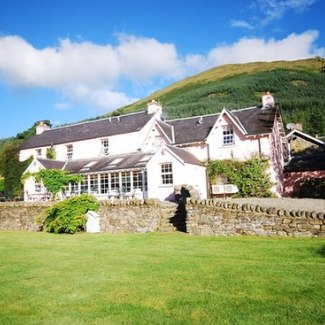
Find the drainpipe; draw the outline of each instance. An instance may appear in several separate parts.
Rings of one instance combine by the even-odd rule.
[[[258,142],[258,147],[259,157],[261,158],[262,155],[261,148],[260,134],[257,134]]]
[[[211,197],[211,193],[209,192],[211,192],[210,187],[211,189],[209,177],[207,169],[206,170],[206,180],[207,180],[206,184],[206,188],[207,198],[210,198]],[[209,163],[210,161],[210,147],[209,143],[208,143],[205,138],[205,141],[207,145],[207,157]]]
[[[205,141],[207,145],[207,157],[209,163],[210,161],[210,146],[208,142],[207,142],[205,138]]]

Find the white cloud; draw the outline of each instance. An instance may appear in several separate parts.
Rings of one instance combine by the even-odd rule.
[[[14,86],[27,87],[43,87],[62,91],[67,99],[79,102],[84,101],[101,109],[111,110],[130,103],[135,100],[133,96],[129,96],[120,91],[116,91],[121,80],[126,80],[132,83],[140,83],[149,84],[153,82],[155,78],[174,80],[183,76],[182,67],[182,62],[178,60],[176,47],[172,44],[161,43],[155,39],[124,35],[120,35],[118,46],[106,45],[98,45],[87,41],[73,42],[68,39],[60,40],[57,47],[49,47],[42,49],[37,49],[19,36],[10,36],[0,37],[0,77],[6,82]],[[67,103],[59,103],[54,105],[58,109],[64,109],[68,107]]]
[[[261,21],[263,22],[263,25],[267,25],[269,23],[275,20],[282,18],[287,12],[292,10],[298,12],[303,12],[316,2],[318,0],[256,0],[255,4],[262,14],[263,18]]]
[[[61,110],[62,111],[70,109],[71,105],[69,102],[58,102],[60,103],[56,103],[54,106],[57,110]]]
[[[229,63],[241,63],[259,61],[293,60],[308,58],[318,55],[324,55],[325,51],[324,48],[318,48],[314,46],[314,43],[318,37],[318,31],[307,31],[301,34],[292,34],[281,40],[270,39],[266,40],[258,38],[243,38],[231,45],[218,46],[210,51],[207,57],[208,65],[213,66]]]
[[[150,80],[156,77],[176,78],[181,76],[181,62],[178,60],[176,47],[172,44],[161,43],[155,39],[149,38],[137,37],[130,35],[121,34],[119,38],[120,44],[117,48],[117,52],[119,57],[122,72],[124,76],[136,82],[141,82]]]
[[[249,30],[253,29],[253,25],[247,22],[248,21],[240,20],[233,20],[230,22],[230,26],[232,27],[239,28],[249,29]]]
[[[117,108],[121,107],[136,101],[138,98],[132,98],[128,97],[125,93],[121,92],[116,92],[106,87],[95,87],[95,88],[84,85],[78,84],[80,85],[71,85],[65,89],[65,96],[72,102],[85,104],[93,106],[95,111],[100,113],[110,111]]]
[[[23,86],[57,88],[65,86],[70,83],[83,82],[90,84],[106,83],[113,84],[120,75],[120,67],[118,58],[116,52],[111,45],[101,46],[89,42],[73,43],[69,40],[60,40],[58,47],[50,47],[40,50],[35,48],[23,39],[17,36],[7,36],[0,38],[0,70],[5,78],[14,85]]]
[[[243,38],[232,44],[219,45],[212,49],[207,54],[195,53],[180,56],[175,45],[161,42],[153,38],[137,37],[130,35],[120,35],[116,47],[110,44],[100,45],[85,41],[73,42],[68,39],[59,41],[58,46],[38,49],[19,36],[8,36],[0,37],[0,77],[2,81],[14,86],[27,87],[41,87],[53,89],[63,96],[55,106],[59,110],[67,109],[75,103],[84,103],[100,111],[107,111],[115,109],[137,100],[127,89],[135,89],[145,87],[155,88],[163,80],[173,81],[202,71],[215,66],[227,63],[240,63],[258,61],[291,60],[306,58],[318,55],[324,56],[325,52],[324,48],[318,48],[315,44],[318,37],[318,31],[307,31],[301,34],[292,34],[283,39]]]

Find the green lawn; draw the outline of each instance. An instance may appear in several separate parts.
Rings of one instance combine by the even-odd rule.
[[[183,234],[159,234],[117,235],[101,234],[55,235],[46,233],[0,232],[0,324],[68,324],[268,324],[325,324],[325,241],[321,239],[290,239],[243,237],[193,237]]]

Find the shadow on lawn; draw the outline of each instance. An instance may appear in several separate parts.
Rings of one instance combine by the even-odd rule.
[[[323,257],[325,257],[325,245],[321,246],[317,251],[317,253]]]

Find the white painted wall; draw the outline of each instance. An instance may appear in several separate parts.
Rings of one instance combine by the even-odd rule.
[[[24,181],[24,200],[26,201],[30,200],[29,195],[35,196],[32,198],[35,200],[41,199],[41,198],[47,191],[45,187],[41,184],[40,192],[35,193],[35,181],[34,177],[30,177]],[[37,160],[34,160],[29,166],[24,173],[36,173],[40,170],[44,168]]]
[[[271,152],[270,149],[270,143],[268,135],[260,136],[260,140],[255,136],[247,136],[243,135],[240,129],[230,121],[230,120],[225,114],[217,123],[211,132],[207,140],[209,148],[209,155],[211,160],[215,160],[234,159],[244,160],[248,159],[254,155],[259,154],[259,141],[260,143],[261,153],[267,156],[269,156]],[[223,128],[228,125],[232,125],[234,132],[234,144],[230,145],[223,145]]]
[[[176,157],[166,148],[163,148],[158,150],[155,156],[151,159],[147,165],[148,185],[148,197],[153,198],[157,198],[161,200],[170,200],[174,198],[174,186],[178,185],[187,184],[194,186],[200,194],[202,199],[207,197],[206,182],[206,176],[205,167],[187,164],[183,163]],[[173,184],[166,185],[162,184],[161,171],[161,163],[172,163],[173,173]]]

